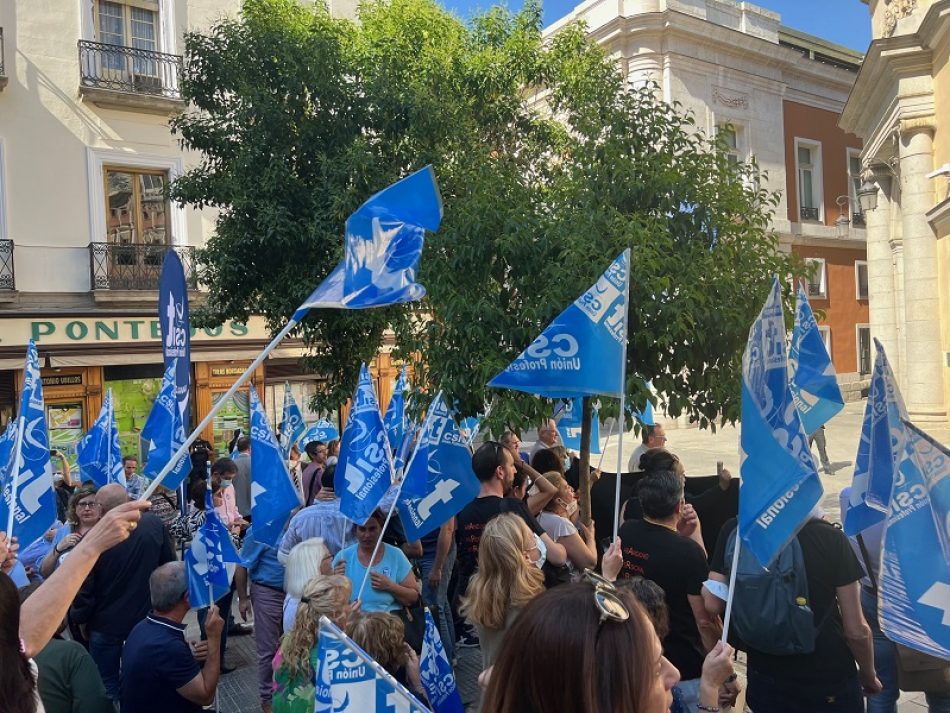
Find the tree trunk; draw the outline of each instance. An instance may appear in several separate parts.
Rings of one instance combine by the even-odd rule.
[[[583,405],[582,412],[582,426],[580,446],[579,479],[579,496],[580,518],[585,525],[589,526],[591,522],[591,511],[590,490],[591,486],[590,471],[590,447],[592,424],[592,406],[590,397],[584,397],[582,401]]]

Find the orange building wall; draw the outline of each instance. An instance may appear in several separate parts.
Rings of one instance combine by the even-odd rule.
[[[832,360],[838,373],[853,373],[858,371],[856,325],[869,323],[868,301],[856,299],[855,261],[866,261],[866,249],[834,248],[810,245],[806,246],[793,246],[793,252],[803,258],[824,258],[826,268],[826,299],[811,297],[810,302],[820,325],[830,327]],[[818,311],[824,311],[824,316],[819,315]]]
[[[839,214],[836,198],[849,195],[848,176],[848,148],[860,149],[863,145],[861,139],[840,129],[837,124],[840,114],[785,100],[783,110],[784,118],[786,166],[786,188],[788,211],[788,219],[792,222],[800,222],[797,186],[796,152],[795,139],[806,139],[821,144],[822,182],[824,197],[824,224],[833,226]]]

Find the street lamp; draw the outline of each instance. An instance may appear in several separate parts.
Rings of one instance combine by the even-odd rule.
[[[845,213],[845,206],[850,203],[850,199],[848,195],[843,195],[836,198],[836,203],[839,208],[839,215],[835,222],[836,233],[838,238],[847,238],[850,230],[850,207]]]
[[[878,198],[878,186],[870,180],[870,176],[865,176],[864,181],[859,189],[856,191],[858,200],[863,213],[873,211],[877,208]]]

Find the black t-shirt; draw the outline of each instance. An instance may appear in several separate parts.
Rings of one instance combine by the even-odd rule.
[[[844,637],[841,619],[836,597],[836,588],[858,581],[863,577],[863,571],[843,532],[833,525],[822,520],[814,519],[808,521],[798,534],[798,540],[801,546],[815,626],[819,628],[814,653],[789,656],[775,656],[746,647],[750,669],[776,679],[810,682],[838,682],[856,675],[855,661]],[[710,565],[710,570],[726,576],[727,568],[724,563],[727,540],[736,527],[736,520],[732,519],[723,526]]]
[[[458,556],[459,576],[467,579],[477,570],[478,550],[482,532],[489,521],[500,513],[510,512],[521,517],[532,531],[540,537],[545,532],[531,514],[524,502],[513,498],[503,498],[496,496],[487,496],[477,498],[467,505],[457,516],[456,540]]]
[[[200,713],[202,707],[185,699],[176,691],[191,681],[201,670],[184,636],[185,627],[177,622],[158,616],[153,613],[136,625],[124,645],[122,656],[121,709],[138,713],[162,713],[173,711],[184,713]]]
[[[663,526],[638,520],[624,522],[619,531],[624,561],[619,578],[630,578],[636,575],[652,580],[664,590],[670,621],[670,630],[663,642],[665,656],[679,669],[683,681],[700,678],[705,652],[687,595],[701,596],[701,588],[708,575],[706,554],[697,543]]]

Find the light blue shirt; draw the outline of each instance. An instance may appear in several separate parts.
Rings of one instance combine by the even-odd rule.
[[[329,553],[335,555],[352,540],[354,524],[340,512],[340,501],[338,497],[331,500],[317,499],[314,504],[303,509],[293,516],[281,541],[279,548],[281,558],[285,559],[295,545],[310,538],[319,537],[323,539]]]
[[[250,580],[255,583],[283,591],[284,583],[284,565],[279,562],[277,548],[256,540],[253,535],[253,526],[245,534],[244,543],[240,553],[243,566],[247,569]]]
[[[385,575],[398,584],[403,582],[412,569],[410,562],[401,550],[383,542],[383,555],[379,564],[373,566],[371,570]],[[352,585],[351,602],[356,600],[359,588],[368,570],[359,561],[357,552],[358,546],[352,545],[338,553],[332,562],[334,566],[341,561],[345,562],[345,574],[350,580]],[[391,593],[375,590],[368,581],[363,592],[361,608],[365,612],[387,612],[399,610],[401,606]]]

